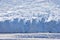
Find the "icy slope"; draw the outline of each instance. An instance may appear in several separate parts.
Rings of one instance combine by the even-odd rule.
[[[60,21],[59,23],[60,19],[60,5],[56,4],[49,0],[50,1],[46,0],[0,0],[0,33],[34,33],[41,32],[39,33],[43,32],[54,33],[55,32],[56,33],[60,33]],[[38,23],[37,24],[37,22],[38,22]],[[58,22],[58,23],[57,24],[57,22]]]
[[[45,22],[49,22],[53,20],[53,21],[57,21],[60,20],[60,7],[59,9],[60,5],[57,5],[50,1],[44,0],[28,0],[30,1],[26,0],[19,0],[21,1],[17,0],[9,0],[11,1],[7,0],[9,1],[3,0],[1,0],[0,5],[1,5],[0,8],[0,21],[6,21],[7,20],[14,21],[14,19],[18,19],[19,22],[21,18],[22,19],[26,22],[27,20],[31,20],[29,21],[32,22],[32,19],[36,19],[37,23],[39,20],[41,21],[43,17],[45,20]],[[3,6],[2,4],[3,2]]]

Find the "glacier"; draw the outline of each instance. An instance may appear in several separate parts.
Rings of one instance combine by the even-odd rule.
[[[60,5],[55,3],[56,2],[52,2],[52,0],[0,0],[0,33],[60,33]]]
[[[26,40],[28,39],[31,40],[29,39],[34,40],[41,40],[39,39],[48,40],[53,40],[57,39],[55,40],[60,39],[60,1],[58,0],[0,0],[0,39],[7,40],[11,40],[9,39],[13,40],[17,40],[21,39],[22,40]]]
[[[11,0],[5,1],[7,0],[3,1],[5,0],[1,0],[0,5],[1,5],[0,8],[0,21],[5,22],[3,21],[9,20],[10,21],[14,21],[14,19],[18,19],[18,23],[22,18],[24,21],[25,22],[27,22],[29,19],[31,23],[33,19],[36,19],[36,22],[38,22],[42,20],[43,17],[45,20],[45,22],[56,21],[56,22],[60,21],[60,13],[59,15],[60,11],[60,7],[59,9],[60,5],[55,4],[51,1],[45,0],[37,0],[39,1],[35,0]],[[2,3],[4,4],[1,4]]]

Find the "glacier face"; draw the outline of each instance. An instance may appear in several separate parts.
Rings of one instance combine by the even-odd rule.
[[[45,22],[55,21],[59,21],[60,19],[60,7],[59,9],[60,5],[58,5],[52,2],[53,1],[45,0],[6,0],[8,1],[4,0],[1,0],[0,3],[1,7],[0,5],[0,21],[4,21],[3,22],[7,20],[12,21],[14,21],[14,19],[18,19],[19,22],[22,18],[23,19],[25,23],[27,20],[30,20],[31,23],[33,19],[36,19],[37,22],[42,20],[43,17],[45,20]]]
[[[60,17],[59,19],[60,15],[59,12],[60,14],[60,5],[54,3],[50,0],[1,0],[0,3],[0,33],[36,33],[40,32],[45,33],[43,32],[52,33],[60,33]],[[58,22],[58,23],[57,24],[57,22]]]

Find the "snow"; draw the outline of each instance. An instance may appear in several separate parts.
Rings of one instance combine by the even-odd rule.
[[[49,40],[47,39],[53,39],[51,40],[55,39],[53,40],[60,39],[59,35],[60,37],[60,34],[58,33],[16,33],[14,34],[0,34],[0,39],[36,39],[34,40],[38,39],[42,39],[47,40],[45,39]]]
[[[48,1],[45,0],[35,0],[35,1],[32,1],[32,0],[31,1],[27,2],[27,0],[24,1],[22,1],[26,3],[23,3],[19,5],[15,5],[10,3],[10,4],[6,3],[2,5],[3,7],[0,9],[0,21],[6,21],[7,20],[11,21],[15,19],[18,18],[19,21],[20,19],[25,19],[25,21],[30,20],[31,21],[32,19],[37,19],[39,21],[39,19],[42,20],[43,17],[45,19],[45,22],[49,22],[53,20],[53,21],[57,21],[60,20],[60,14],[59,13],[60,13],[60,8],[57,7],[60,6],[60,5],[57,5],[55,4],[50,1],[49,3]],[[13,1],[16,3],[16,0]],[[19,0],[17,0],[18,2]],[[12,5],[14,5],[13,7]],[[11,5],[9,6],[9,5]],[[2,9],[4,9],[2,10]],[[3,2],[3,1],[2,2]],[[25,1],[26,1],[26,2]],[[32,2],[31,1],[32,1]],[[10,6],[11,6],[11,7]],[[49,11],[49,12],[48,12]],[[47,18],[47,19],[46,19]]]

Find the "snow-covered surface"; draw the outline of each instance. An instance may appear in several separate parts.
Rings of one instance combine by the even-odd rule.
[[[53,20],[54,21],[59,21],[60,19],[60,7],[59,9],[60,5],[58,5],[49,0],[50,1],[46,0],[6,0],[8,1],[4,0],[1,0],[0,3],[1,7],[0,5],[0,21],[7,21],[5,20],[15,21],[13,20],[17,18],[19,22],[21,18],[22,19],[26,21],[25,22],[28,20],[30,20],[32,23],[32,19],[36,19],[38,21],[42,19],[43,17],[45,20],[45,22],[49,22]]]
[[[2,22],[5,22],[6,20],[9,20],[9,21],[14,21],[14,19],[18,19],[18,23],[22,19],[24,20],[25,23],[27,20],[30,20],[31,23],[33,19],[36,19],[37,23],[40,20],[41,22],[42,18],[44,18],[45,19],[45,22],[50,22],[50,21],[57,21],[57,22],[60,21],[60,5],[53,3],[52,0],[0,0],[0,23],[2,21]],[[28,40],[28,39],[25,39],[25,38],[29,38],[29,40],[33,39],[32,40],[40,40],[41,38],[42,40],[58,40],[59,39],[60,40],[60,33],[21,33],[21,34],[19,33],[19,34],[0,34],[0,39],[21,39],[21,40]],[[53,28],[53,30],[57,30]],[[2,26],[5,27],[5,26]],[[24,38],[24,39],[23,38]],[[45,38],[45,39],[44,39]]]
[[[40,39],[38,38],[43,39],[60,39],[60,33],[17,33],[13,34],[0,34],[0,39],[25,39],[23,38],[27,39],[31,38],[30,39],[36,38]]]

